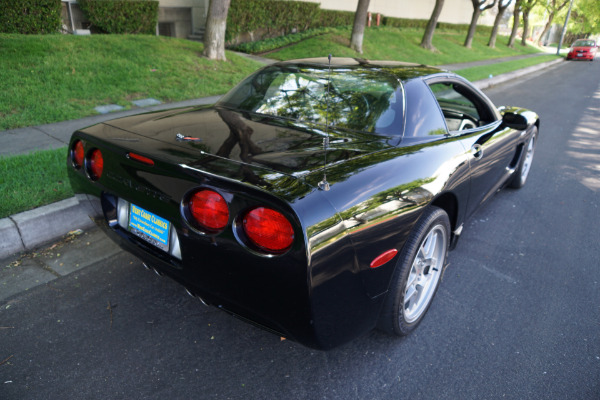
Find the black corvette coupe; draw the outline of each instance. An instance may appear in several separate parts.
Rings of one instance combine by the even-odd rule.
[[[431,303],[447,264],[447,252],[454,247],[467,218],[502,186],[523,187],[531,167],[539,126],[538,116],[532,111],[511,107],[496,108],[485,95],[460,76],[430,67],[397,62],[323,58],[282,62],[265,67],[248,77],[214,105],[155,112],[117,119],[80,130],[72,135],[68,160],[70,179],[75,192],[93,199],[97,205],[96,220],[118,244],[143,260],[146,265],[182,283],[192,295],[259,326],[310,347],[329,350],[377,327],[395,335],[406,335],[420,323]]]

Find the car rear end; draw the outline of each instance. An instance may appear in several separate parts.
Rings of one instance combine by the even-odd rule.
[[[597,50],[597,46],[581,46],[576,43],[569,49],[569,51],[567,55],[567,59],[573,59],[593,61],[596,55]]]
[[[75,192],[91,195],[99,200],[102,212],[96,220],[116,242],[161,274],[165,274],[184,285],[191,293],[216,306],[272,331],[310,346],[316,346],[311,321],[309,298],[307,253],[301,220],[285,199],[267,191],[251,182],[260,175],[252,166],[242,165],[181,146],[172,145],[101,124],[76,132],[71,139],[68,163],[70,179]],[[285,193],[286,182],[293,186],[301,185],[296,179],[275,174],[281,178],[278,184],[281,193]]]

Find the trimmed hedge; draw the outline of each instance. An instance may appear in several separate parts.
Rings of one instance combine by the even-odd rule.
[[[354,12],[321,10],[318,3],[295,1],[267,0],[232,0],[229,8],[227,21],[226,40],[230,45],[245,41],[241,36],[247,34],[252,41],[275,36],[287,35],[291,33],[302,32],[312,28],[334,27],[353,24]]]
[[[408,28],[425,29],[429,20],[406,19],[391,17],[384,17],[382,19],[382,24],[386,26],[401,28]],[[438,22],[436,29],[444,30],[448,31],[467,32],[469,28],[469,24],[457,24]],[[477,25],[477,32],[484,32],[491,35],[492,27],[490,26]]]
[[[90,22],[92,31],[100,33],[129,34],[155,34],[158,17],[159,2],[154,0],[140,0],[136,1],[118,0],[78,0],[78,4]]]
[[[353,25],[355,13],[353,12],[347,11],[325,10],[321,9],[318,20],[312,22],[311,28],[329,27],[337,27],[344,26]]]
[[[287,34],[293,32],[293,30],[303,31],[309,28],[312,22],[317,16],[319,12],[319,5],[316,3],[310,3],[295,1],[257,0],[232,0],[229,8],[227,21],[226,40],[228,41],[233,40],[242,34],[256,31],[266,29],[265,36],[274,35]]]
[[[333,31],[333,29],[328,27],[329,28],[321,28],[309,29],[305,31],[297,33],[293,33],[288,35],[265,39],[257,41],[240,43],[240,44],[228,47],[232,50],[252,54],[262,53],[281,48],[315,36],[322,35]]]
[[[59,33],[62,24],[61,19],[61,0],[0,0],[0,32],[5,33],[30,34],[38,34]]]
[[[391,27],[404,28],[410,28],[425,29],[429,20],[407,19],[382,16],[382,25]]]
[[[278,44],[284,45],[295,42],[317,34],[314,30],[331,27],[351,26],[354,21],[354,12],[327,10],[322,10],[318,3],[303,2],[290,0],[231,0],[227,21],[226,42],[230,48],[253,53],[271,50]],[[383,16],[381,22],[382,26],[411,29],[425,29],[429,20],[407,19]],[[436,27],[441,30],[463,32],[468,31],[469,24],[440,23]],[[492,27],[478,25],[477,31],[490,34]],[[279,39],[283,36],[289,36],[293,34],[289,39]],[[260,40],[260,44],[251,44]]]

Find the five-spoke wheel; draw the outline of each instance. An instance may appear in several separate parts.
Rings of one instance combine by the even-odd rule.
[[[427,208],[415,226],[400,255],[388,294],[379,319],[378,326],[382,330],[402,336],[406,335],[415,329],[426,313],[438,288],[446,261],[450,239],[450,224],[448,216],[444,210],[432,206]]]
[[[517,169],[514,173],[514,177],[510,183],[509,186],[513,188],[520,188],[524,186],[528,177],[533,160],[535,147],[537,138],[537,129],[534,125],[529,141],[525,144],[519,165]]]

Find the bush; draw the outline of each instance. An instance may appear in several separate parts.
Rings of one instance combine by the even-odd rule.
[[[383,25],[392,27],[403,28],[425,29],[429,20],[407,19],[388,17],[383,17],[382,22]],[[469,28],[469,24],[457,24],[438,22],[436,29],[447,31],[467,32]],[[477,31],[482,33],[491,34],[492,27],[490,26],[477,25]]]
[[[255,0],[232,0],[228,13],[226,37],[226,41],[235,41],[240,35],[261,30],[266,30],[261,36],[272,36],[283,35],[297,31],[303,31],[309,28],[312,22],[317,19],[320,10],[318,3],[309,3],[297,1]]]
[[[403,28],[410,28],[425,29],[428,22],[428,20],[408,19],[399,18],[391,17],[385,17],[385,15],[382,19],[382,24],[386,26],[392,27]]]
[[[315,29],[309,29],[303,32],[296,33],[252,42],[246,42],[236,45],[230,47],[230,49],[246,53],[254,54],[267,52],[273,50],[296,43],[308,38],[328,33],[332,31],[332,28],[319,28]]]
[[[228,13],[226,37],[226,41],[231,45],[285,35],[302,32],[312,29],[349,25],[353,24],[354,13],[341,11],[321,10],[318,3],[295,1],[267,0],[232,0]]]
[[[344,26],[353,25],[355,13],[347,11],[325,10],[320,10],[319,16],[317,20],[311,25],[312,28],[325,27],[337,27]]]
[[[158,18],[158,10],[159,2],[152,0],[133,1],[119,0],[78,0],[79,5],[91,24],[90,28],[99,33],[130,34],[154,34],[156,30],[156,26]]]
[[[61,25],[61,0],[0,0],[0,32],[6,33],[29,34],[41,34],[56,33],[60,31]]]

